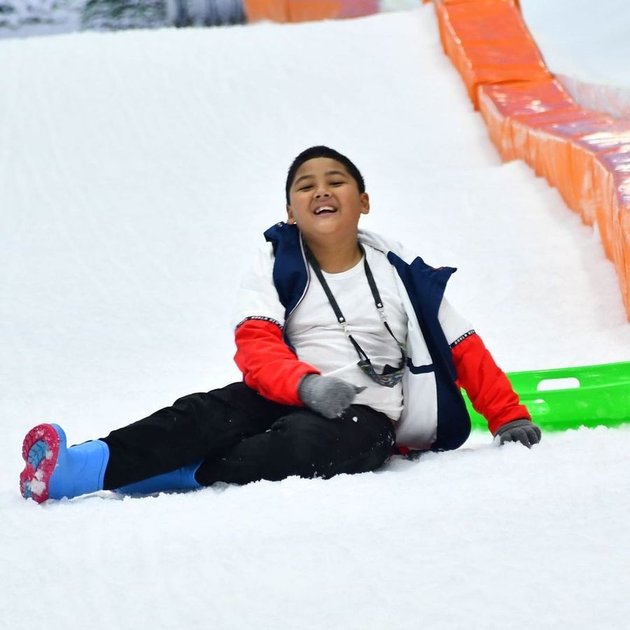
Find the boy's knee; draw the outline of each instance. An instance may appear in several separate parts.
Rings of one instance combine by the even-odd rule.
[[[342,447],[342,441],[337,428],[331,425],[336,421],[326,419],[306,410],[281,418],[272,425],[271,430],[277,443],[284,455],[290,459],[294,474],[304,477],[321,477],[328,476],[326,472],[333,461],[338,457],[337,453]]]
[[[307,452],[316,451],[324,448],[328,449],[339,441],[338,433],[331,424],[335,420],[328,420],[309,411],[295,413],[281,418],[271,426],[271,430],[286,441],[291,442],[294,449],[299,452],[303,451]]]
[[[306,410],[302,413],[292,414],[277,421],[271,428],[285,443],[301,476],[312,477],[330,477],[337,474],[366,472],[377,469],[385,463],[392,454],[395,442],[395,435],[389,420],[374,422],[372,418],[350,416],[337,419],[327,419]]]

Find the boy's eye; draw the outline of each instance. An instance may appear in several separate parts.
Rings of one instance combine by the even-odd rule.
[[[298,189],[298,191],[304,191],[308,190],[312,188],[312,186],[311,184],[307,184],[307,185],[300,186]]]

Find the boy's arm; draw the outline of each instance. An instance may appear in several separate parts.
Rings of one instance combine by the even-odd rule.
[[[243,374],[245,383],[263,396],[278,403],[303,406],[298,394],[298,386],[302,378],[307,374],[319,374],[318,370],[312,366],[302,362],[285,342],[283,336],[284,310],[273,281],[274,254],[271,243],[265,243],[259,250],[247,273],[242,277],[237,296],[233,319],[236,347],[235,362]]]
[[[460,342],[452,346],[452,354],[457,376],[458,385],[465,389],[475,410],[486,418],[489,428],[493,435],[510,422],[518,420],[532,420],[526,406],[520,404],[519,399],[506,375],[497,365],[478,334],[472,333]]]
[[[493,435],[499,438],[501,443],[516,440],[528,446],[540,440],[540,429],[531,422],[530,415],[526,407],[520,403],[519,399],[506,375],[497,365],[478,334],[474,331],[469,323],[443,299],[438,316],[443,329],[450,344],[458,385],[466,390],[475,410],[485,418]]]
[[[236,347],[235,362],[243,374],[245,383],[266,398],[282,404],[300,406],[304,404],[300,398],[298,388],[303,377],[308,374],[320,374],[319,370],[307,363],[300,361],[284,341],[281,328],[274,322],[261,319],[247,319],[238,326],[235,333]]]

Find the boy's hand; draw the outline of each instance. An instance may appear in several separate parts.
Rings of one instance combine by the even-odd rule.
[[[498,429],[495,435],[499,440],[501,445],[507,442],[519,442],[529,448],[533,445],[539,443],[541,439],[541,432],[539,427],[529,420],[521,419],[509,422]]]
[[[334,418],[340,415],[352,402],[358,393],[363,391],[364,387],[358,387],[343,380],[335,377],[309,374],[302,379],[298,388],[298,394],[303,403],[311,409],[328,418]]]

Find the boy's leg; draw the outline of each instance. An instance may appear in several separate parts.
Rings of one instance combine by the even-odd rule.
[[[115,489],[209,459],[217,459],[245,438],[267,430],[273,422],[292,408],[267,400],[242,383],[234,383],[223,388],[206,393],[189,395],[179,399],[172,406],[160,410],[144,419],[112,432],[102,440],[109,448],[109,460],[104,478],[104,489]]]
[[[221,458],[216,459],[206,458],[197,471],[196,478],[203,486],[217,482],[243,484],[261,479],[278,480],[294,475],[308,478],[313,477],[327,478],[337,474],[366,472],[379,468],[392,454],[395,441],[395,436],[391,421],[383,414],[361,405],[350,406],[341,418],[329,419],[307,409],[295,408],[272,424],[270,430],[242,440]]]

